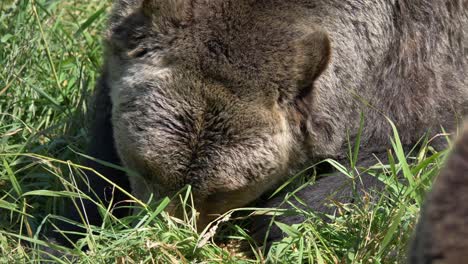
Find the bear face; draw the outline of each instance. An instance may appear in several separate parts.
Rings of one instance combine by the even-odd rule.
[[[195,203],[202,216],[221,213],[247,204],[300,168],[307,157],[303,148],[303,122],[305,113],[298,106],[300,100],[308,95],[314,81],[326,68],[330,55],[330,43],[326,34],[319,30],[288,21],[265,19],[271,11],[252,1],[218,1],[194,3],[187,1],[152,1],[119,3],[129,5],[129,12],[122,6],[116,7],[106,39],[108,76],[107,81],[111,91],[113,132],[120,159],[125,166],[138,172],[143,178],[130,179],[133,193],[145,200],[153,193],[156,197],[171,196],[189,183],[192,187]],[[285,11],[285,20],[297,19]],[[263,35],[255,34],[259,31],[269,32]]]

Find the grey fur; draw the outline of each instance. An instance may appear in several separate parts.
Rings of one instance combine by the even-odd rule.
[[[447,131],[453,129],[458,118],[467,112],[468,87],[466,78],[468,14],[466,0],[252,0],[144,0],[120,0],[115,3],[105,41],[106,45],[104,87],[110,87],[112,125],[116,148],[122,163],[140,174],[143,179],[130,177],[132,193],[145,200],[151,193],[159,197],[172,194],[187,184],[192,184],[197,208],[201,213],[200,226],[211,220],[210,216],[249,203],[266,191],[313,162],[330,157],[346,163],[348,137],[354,143],[362,111],[366,121],[362,137],[361,155],[366,158],[386,151],[391,130],[385,116],[395,123],[405,146],[412,146],[424,133],[437,134],[442,125]],[[310,198],[310,207],[320,209],[322,193],[332,193],[336,186],[319,181],[315,187],[301,194]],[[114,146],[97,146],[111,150]]]
[[[451,264],[464,263],[468,258],[468,217],[468,208],[467,204],[468,200],[468,123],[462,136],[458,141],[454,150],[444,169],[435,181],[432,191],[428,196],[416,230],[414,240],[410,252],[409,262],[414,264],[425,263]]]

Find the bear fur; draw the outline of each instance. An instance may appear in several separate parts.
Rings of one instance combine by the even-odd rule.
[[[464,263],[468,258],[468,208],[467,204],[468,200],[468,126],[466,123],[464,132],[456,144],[444,170],[440,174],[435,181],[431,191],[428,196],[416,229],[412,245],[410,251],[409,263],[419,264],[420,263],[430,263],[447,264]]]
[[[129,177],[123,172],[90,161],[90,165],[143,200],[171,196],[186,185],[192,186],[195,205],[200,213],[199,226],[203,227],[216,215],[248,204],[308,166],[326,158],[332,158],[348,166],[348,144],[357,139],[362,113],[365,122],[362,130],[359,165],[369,165],[378,157],[383,157],[389,147],[390,126],[387,119],[393,120],[405,147],[411,147],[424,135],[434,136],[443,129],[451,132],[468,109],[467,60],[468,1],[464,0],[326,0],[116,0],[105,36],[105,60],[102,77],[96,89],[90,134],[91,140],[89,154],[96,158],[124,166],[140,175]],[[299,193],[312,209],[321,210],[325,197],[335,192],[338,185],[347,185],[337,195],[344,196],[352,191],[344,176],[325,177]],[[89,176],[97,195],[105,195],[109,185],[100,179]],[[380,185],[373,177],[366,176],[358,188],[365,190]],[[177,204],[173,203],[168,210],[175,215],[180,214]],[[123,195],[116,190],[114,202],[122,200]],[[90,222],[100,223],[97,212]],[[285,218],[285,222],[297,222],[301,219]],[[266,207],[274,206],[276,201],[266,202]],[[94,209],[92,203],[85,205],[89,211]]]

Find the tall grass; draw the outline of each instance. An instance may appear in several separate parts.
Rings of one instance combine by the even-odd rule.
[[[53,245],[42,239],[41,234],[45,227],[52,228],[50,219],[67,220],[59,217],[64,208],[61,202],[66,197],[83,198],[73,179],[89,168],[79,165],[83,148],[86,144],[86,101],[95,84],[101,63],[100,33],[105,25],[105,15],[110,1],[86,0],[61,1],[43,0],[0,1],[0,104],[0,263],[39,262],[46,259],[51,262],[68,263],[74,261],[80,263],[244,263],[270,262],[275,263],[399,263],[404,260],[407,246],[426,190],[440,169],[446,153],[433,151],[424,139],[410,155],[404,153],[396,129],[390,137],[394,148],[389,151],[389,164],[381,164],[365,169],[383,181],[386,187],[377,200],[367,197],[354,204],[337,204],[340,213],[330,217],[332,221],[325,221],[311,212],[297,207],[293,211],[306,217],[304,223],[292,226],[276,223],[289,237],[273,244],[269,252],[259,250],[249,236],[248,227],[243,221],[232,221],[237,214],[228,213],[214,226],[221,230],[215,237],[209,229],[199,235],[190,214],[181,220],[169,217],[163,210],[169,201],[132,201],[139,213],[123,219],[113,218],[110,208],[100,207],[105,220],[102,226],[88,226],[84,214],[82,225],[87,231],[86,236],[71,249]],[[352,179],[358,180],[363,168],[354,168],[349,171],[333,160],[326,161],[339,169]],[[44,252],[45,245],[65,253],[62,257],[55,257]],[[355,162],[359,154],[359,147],[350,148],[350,159]],[[190,191],[182,190],[184,200],[190,211]],[[397,175],[402,175],[404,180],[398,179]],[[296,199],[292,193],[288,199]]]

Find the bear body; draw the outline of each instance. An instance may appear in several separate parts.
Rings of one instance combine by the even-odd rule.
[[[200,214],[199,225],[204,226],[215,215],[247,204],[307,166],[326,158],[333,158],[347,165],[348,144],[356,139],[362,113],[365,121],[361,138],[360,164],[368,164],[371,157],[387,152],[391,128],[385,116],[394,122],[404,145],[410,147],[428,132],[430,136],[439,133],[442,126],[449,131],[455,127],[458,118],[468,111],[466,32],[468,28],[467,2],[463,0],[442,1],[438,0],[287,0],[118,0],[114,5],[105,39],[106,48],[103,75],[96,90],[91,132],[90,156],[122,165],[138,173],[139,177],[128,177],[122,172],[91,162],[98,170],[142,199],[169,197],[188,184],[192,185],[195,204]],[[302,190],[302,195],[311,198],[311,203],[318,203],[323,195],[333,191],[340,179],[334,177],[329,183],[318,181],[314,187]],[[90,179],[99,194],[108,185],[100,179]],[[177,205],[170,208],[177,215]],[[117,200],[123,195],[116,192]]]

